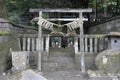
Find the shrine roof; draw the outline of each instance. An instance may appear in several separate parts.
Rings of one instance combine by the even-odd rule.
[[[111,32],[107,34],[106,37],[120,37],[120,32]]]

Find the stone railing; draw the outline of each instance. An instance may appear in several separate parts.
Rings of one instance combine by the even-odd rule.
[[[84,35],[84,53],[87,54],[92,53],[96,53],[102,51],[104,48],[103,43],[103,39],[104,35]],[[80,46],[79,41],[80,43],[79,39],[80,40],[77,36],[74,43],[75,51],[75,53],[77,53],[81,52],[80,47],[83,47],[81,46]]]
[[[30,34],[26,34],[22,36],[19,36],[19,40],[20,44],[19,42],[21,50],[22,51],[38,51],[38,38],[36,34],[32,34],[28,35]],[[50,52],[49,51],[49,35],[43,35],[42,38],[42,51]]]
[[[75,52],[75,62],[77,66],[78,69],[81,69],[82,65],[81,67],[81,64],[84,64],[87,71],[87,69],[90,69],[96,65],[94,65],[95,61],[95,58],[98,53],[104,49],[103,42],[104,44],[104,37],[103,39],[104,35],[100,35],[96,34],[98,35],[84,35],[83,38],[83,45],[81,46],[80,41],[81,39],[80,40],[79,36],[77,36],[74,43],[76,44],[74,44]],[[83,50],[81,50],[81,48],[82,47]]]

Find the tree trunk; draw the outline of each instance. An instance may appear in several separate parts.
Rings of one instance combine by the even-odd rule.
[[[107,17],[107,4],[106,0],[104,2],[105,6],[104,7],[104,17]]]
[[[95,0],[95,5],[94,3],[95,10],[94,8],[95,12],[95,17],[94,15],[95,22],[97,18],[97,0]]]
[[[4,18],[5,16],[5,9],[4,0],[0,0],[0,18]]]
[[[116,9],[116,14],[120,13],[118,12],[119,10],[119,0],[117,0],[116,4],[117,2]]]

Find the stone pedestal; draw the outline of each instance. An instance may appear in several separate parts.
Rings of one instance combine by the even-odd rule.
[[[29,64],[29,52],[25,51],[19,51],[21,52],[16,51],[18,52],[12,52],[12,66],[13,66],[12,70],[15,71],[22,71],[26,69],[27,69],[27,67]]]
[[[87,72],[83,73],[81,73],[81,76],[82,80],[87,79],[89,78],[89,74],[88,76]]]
[[[76,53],[75,56],[76,69],[79,70],[81,70],[81,66],[80,61],[81,61],[81,57],[80,53]]]

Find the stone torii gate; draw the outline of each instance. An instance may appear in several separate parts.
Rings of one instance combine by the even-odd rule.
[[[83,17],[83,13],[86,12],[92,12],[92,9],[30,9],[30,12],[39,12],[39,19],[43,18],[42,17],[42,13],[44,12],[48,12],[55,13],[53,12],[66,13],[79,13],[79,18],[81,22],[80,26],[79,24],[80,32],[80,36],[79,34],[80,40],[80,47],[81,61],[81,69],[84,74],[86,72],[84,60],[85,55],[84,52],[84,37],[83,39],[84,35],[83,24],[83,20],[85,20]],[[38,40],[39,38],[38,42],[39,46],[38,44],[38,69],[41,70],[41,53],[42,49],[41,51],[42,45],[42,27],[43,26],[39,25],[38,36]],[[76,19],[59,19],[53,18],[55,19],[47,19],[45,20],[56,21],[71,21]]]

